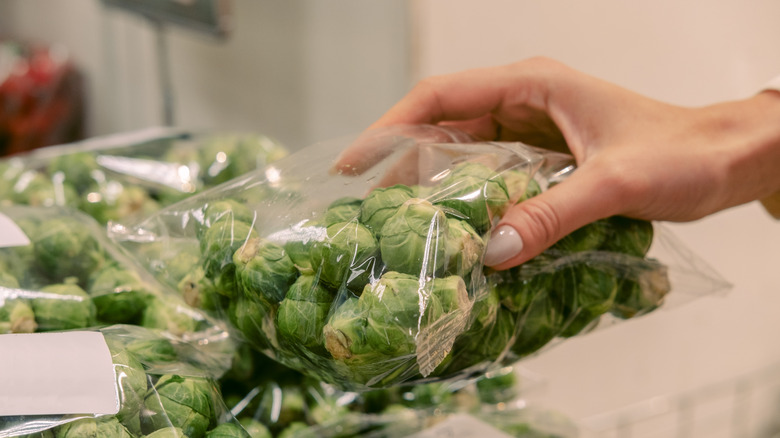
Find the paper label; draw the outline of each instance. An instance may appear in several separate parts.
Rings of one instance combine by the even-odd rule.
[[[1,213],[0,214],[0,248],[8,247],[23,246],[29,245],[31,242],[27,236],[16,223],[7,216]]]
[[[113,415],[119,411],[119,400],[111,354],[101,332],[79,331],[77,332],[16,334],[0,335],[0,416],[23,415],[106,414]]]
[[[468,414],[457,414],[450,416],[445,420],[419,433],[413,435],[409,438],[471,438],[475,437],[506,438],[512,438],[512,436]]]

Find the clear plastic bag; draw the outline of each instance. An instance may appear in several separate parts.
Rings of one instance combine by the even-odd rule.
[[[154,128],[140,131],[93,138],[76,143],[40,149],[0,161],[0,197],[3,205],[64,206],[80,209],[102,223],[147,215],[164,206],[258,168],[287,155],[287,150],[277,142],[263,135],[250,133],[194,132],[171,128]]]
[[[189,302],[229,319],[250,344],[289,367],[344,388],[363,390],[425,382],[463,379],[518,360],[557,340],[590,330],[610,313],[625,319],[648,312],[673,296],[694,297],[726,284],[689,253],[684,260],[647,257],[651,243],[665,243],[654,236],[653,223],[613,217],[576,231],[538,258],[512,271],[492,272],[483,267],[482,258],[492,226],[508,207],[546,189],[575,169],[571,157],[514,143],[466,143],[463,135],[441,128],[425,126],[390,129],[359,137],[367,152],[353,172],[332,172],[334,159],[354,138],[338,140],[309,147],[270,166],[178,203],[134,224],[113,224],[108,232],[164,281],[177,286]],[[670,295],[678,261],[689,282]],[[191,266],[184,277],[178,275],[180,263]],[[673,243],[672,255],[684,249]]]
[[[16,226],[29,241],[25,244],[0,248],[0,333],[26,333],[81,329],[117,324],[132,324],[161,331],[170,336],[200,344],[206,349],[235,349],[234,341],[228,337],[228,326],[223,322],[187,305],[178,295],[155,279],[105,236],[105,229],[83,213],[65,208],[14,206],[0,209],[0,213],[10,221],[0,233],[0,240]],[[228,362],[223,369],[230,367]]]
[[[111,354],[119,406],[116,415],[79,414],[61,415],[10,416],[0,417],[0,437],[50,437],[54,438],[115,437],[130,438],[148,436],[192,438],[222,436],[250,438],[248,434],[232,416],[223,401],[215,380],[225,372],[223,364],[231,359],[232,351],[211,351],[207,354],[195,346],[142,327],[127,325],[114,325],[100,329]],[[219,435],[213,431],[232,431],[232,435]]]

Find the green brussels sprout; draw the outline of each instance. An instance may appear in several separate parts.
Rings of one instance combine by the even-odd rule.
[[[193,438],[200,438],[216,423],[215,400],[216,390],[208,379],[167,374],[160,377],[153,388],[149,389],[144,399],[144,407],[141,418],[142,430],[149,433],[162,428],[172,426],[180,427],[186,436]]]
[[[272,438],[271,433],[265,425],[254,419],[249,417],[245,417],[240,419],[239,421],[251,438]]]
[[[309,425],[304,422],[294,422],[280,432],[277,436],[277,438],[315,438],[319,435],[314,431],[312,431]]]
[[[182,428],[176,427],[164,427],[153,432],[145,436],[145,438],[192,438],[190,435],[186,434]]]
[[[514,169],[510,169],[500,174],[504,180],[512,203],[518,203],[540,194],[542,191],[538,182],[526,171]]]
[[[46,207],[59,206],[76,205],[78,200],[78,195],[76,189],[70,184],[63,181],[63,177],[62,173],[53,175],[51,179],[41,174],[34,171],[29,171],[20,175],[13,188],[13,194],[10,200],[16,204],[32,206],[42,206]]]
[[[277,304],[283,300],[288,289],[297,276],[298,272],[282,246],[260,238],[251,238],[235,252],[233,259],[236,269],[236,276],[240,289],[247,298],[264,300],[273,305]]]
[[[224,220],[231,222],[239,221],[250,225],[254,222],[254,212],[248,208],[245,204],[233,199],[224,199],[208,203],[204,209],[202,223],[198,227],[198,236],[200,237],[203,232],[217,223]]]
[[[464,277],[471,272],[474,267],[481,258],[485,249],[485,242],[468,222],[453,218],[448,218],[448,234],[445,242],[446,256],[448,262],[446,272]]]
[[[68,277],[77,277],[80,285],[85,285],[88,278],[104,261],[104,256],[91,228],[75,217],[64,217],[45,220],[40,225],[38,234],[35,238],[34,252],[41,269],[55,282],[61,282]]]
[[[381,236],[380,232],[386,221],[392,215],[407,201],[415,196],[411,187],[399,184],[390,187],[374,189],[368,194],[362,203],[359,216],[360,222],[364,224],[372,230],[377,237]]]
[[[167,283],[173,285],[178,284],[187,277],[191,276],[192,272],[200,268],[202,270],[199,265],[201,257],[196,251],[179,251],[171,258],[166,260],[164,266],[164,272],[161,272]]]
[[[225,182],[271,163],[287,155],[287,149],[264,135],[251,135],[219,135],[205,140],[203,144],[198,148],[199,155],[198,160],[202,173],[202,180],[208,187]]]
[[[115,416],[132,434],[137,435],[141,434],[140,413],[147,390],[147,376],[142,365],[137,358],[120,346],[109,342],[108,344],[112,359],[120,400],[119,410]]]
[[[606,219],[608,230],[607,236],[599,250],[616,252],[626,254],[637,257],[644,257],[648,252],[653,240],[654,232],[652,222],[619,216],[613,216]]]
[[[618,290],[613,305],[610,311],[614,316],[625,319],[650,312],[660,306],[664,298],[671,288],[666,267],[654,260],[642,260],[642,264],[637,262],[626,276],[619,279]]]
[[[455,210],[458,216],[465,218],[479,233],[484,233],[490,228],[493,218],[502,214],[509,203],[509,195],[506,183],[502,177],[493,170],[483,164],[474,162],[467,162],[456,166],[441,182],[439,195],[440,199],[436,203]]]
[[[79,204],[79,209],[88,214],[102,224],[112,221],[126,219],[135,215],[145,216],[157,211],[160,207],[145,188],[132,185],[124,185],[117,181],[110,181],[103,185],[96,184],[85,191]]]
[[[215,280],[222,274],[233,275],[234,270],[233,257],[234,253],[252,238],[257,238],[257,233],[250,224],[237,220],[219,220],[204,232],[200,242],[201,253],[205,258],[203,267],[208,278]]]
[[[453,402],[453,390],[448,385],[440,383],[428,383],[414,386],[404,391],[402,395],[402,405],[416,409],[437,408],[443,408],[449,405]]]
[[[222,423],[206,433],[205,437],[208,438],[251,438],[251,437],[244,428],[240,425],[232,423]]]
[[[58,438],[135,438],[115,417],[98,417],[96,418],[85,418],[69,422],[57,427],[54,435]]]
[[[552,297],[561,303],[564,311],[565,327],[560,335],[564,337],[574,336],[596,321],[603,314],[607,312],[612,308],[617,292],[617,280],[613,273],[585,263],[576,263],[565,267],[556,273],[555,285],[552,290]]]
[[[76,152],[57,156],[50,161],[47,167],[47,171],[49,175],[53,175],[58,172],[62,173],[65,181],[69,183],[79,192],[85,191],[94,181],[92,172],[99,169],[99,167],[94,154],[90,152]]]
[[[31,300],[33,312],[40,331],[65,330],[90,327],[95,321],[96,309],[88,294],[76,284],[70,283],[48,285],[40,289],[40,295]]]
[[[197,331],[204,320],[204,316],[188,307],[176,297],[160,295],[162,296],[150,296],[147,305],[143,311],[141,318],[140,325],[147,328],[165,330],[177,336]]]
[[[276,317],[278,334],[294,345],[301,345],[308,348],[312,348],[322,344],[322,330],[325,324],[329,310],[334,300],[334,295],[318,283],[314,275],[302,275],[290,287],[286,297],[280,304]]]
[[[356,221],[359,217],[362,200],[354,197],[342,197],[331,203],[326,210],[323,217],[323,223],[326,227],[338,223]]]
[[[506,367],[498,370],[489,372],[477,380],[476,384],[476,388],[481,402],[490,404],[505,403],[517,398],[518,394],[518,379],[512,367]]]
[[[361,290],[371,279],[375,267],[377,252],[377,243],[375,237],[367,227],[356,222],[336,223],[326,228],[327,238],[322,241],[315,242],[311,250],[311,261],[313,269],[323,283],[335,289],[339,288],[344,284],[351,290],[356,292]]]
[[[89,282],[88,292],[95,306],[98,321],[110,324],[131,323],[137,323],[146,305],[149,293],[135,272],[118,266],[108,266],[94,273]]]
[[[13,277],[17,286],[23,286],[34,289],[50,282],[39,271],[35,257],[34,242],[38,225],[36,221],[22,219],[15,222],[31,240],[30,244],[22,246],[0,248],[0,271]]]
[[[565,236],[552,246],[551,250],[566,253],[599,250],[607,237],[609,226],[607,222],[603,220],[599,220],[582,227]]]
[[[320,221],[306,221],[292,227],[288,230],[287,239],[284,244],[284,249],[297,269],[303,274],[310,274],[314,273],[311,258],[311,250],[315,243],[326,239],[327,235],[326,228],[320,225]]]
[[[520,358],[527,356],[539,350],[557,336],[564,327],[564,312],[560,303],[553,299],[546,293],[541,293],[533,296],[525,308],[519,312],[515,341],[510,348],[513,354]]]
[[[174,346],[168,339],[162,338],[155,338],[153,339],[136,339],[126,344],[126,349],[144,365],[149,364],[168,363],[177,361],[179,358],[176,350]]]
[[[538,256],[523,265],[503,271],[498,271],[491,274],[489,282],[495,288],[502,305],[513,312],[519,312],[526,308],[535,297],[541,294],[548,294],[552,290],[554,277],[549,271],[549,260],[542,256]]]
[[[259,349],[263,349],[272,345],[278,346],[276,333],[276,329],[273,323],[276,311],[270,305],[259,300],[240,297],[231,301],[228,310],[228,315],[231,323],[241,332],[244,337],[250,344]]]
[[[449,234],[448,223],[443,210],[427,201],[419,198],[412,198],[404,203],[395,213],[386,220],[381,232],[381,238],[379,243],[382,259],[388,270],[415,275],[423,278],[435,276],[441,273],[447,263],[446,256],[446,241]]]
[[[358,298],[349,298],[336,308],[323,329],[323,334],[325,338],[326,349],[330,352],[333,358],[337,360],[344,360],[351,359],[358,354],[370,351],[366,344],[366,339],[365,335],[366,327],[366,317],[367,311],[360,306]]]
[[[15,333],[32,333],[36,331],[37,327],[33,310],[28,300],[20,298],[15,298],[16,292],[14,291],[20,287],[18,282],[15,277],[6,272],[0,271],[0,334]]]

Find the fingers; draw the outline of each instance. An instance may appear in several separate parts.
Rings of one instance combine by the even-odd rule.
[[[614,201],[617,197],[617,193],[604,184],[597,175],[592,176],[581,168],[565,181],[537,196],[516,205],[508,210],[492,233],[484,259],[485,264],[499,270],[516,266],[536,256],[569,233],[596,220],[616,214]]]

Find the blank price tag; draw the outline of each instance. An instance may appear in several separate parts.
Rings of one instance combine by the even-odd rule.
[[[0,416],[21,415],[104,414],[116,414],[120,408],[111,354],[101,332],[80,332],[16,334],[0,335]]]
[[[16,223],[4,214],[0,213],[0,248],[6,247],[25,246],[30,244],[30,240]]]

